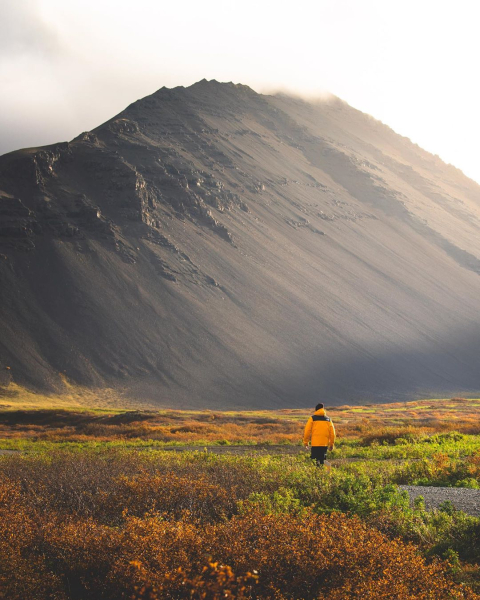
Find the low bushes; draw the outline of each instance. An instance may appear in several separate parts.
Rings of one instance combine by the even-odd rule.
[[[156,512],[139,517],[126,516],[121,526],[108,526],[72,515],[67,518],[53,513],[26,513],[9,510],[3,505],[0,524],[0,538],[10,537],[10,545],[1,544],[0,581],[5,598],[59,598],[117,599],[122,598],[263,598],[383,598],[420,599],[475,598],[475,593],[457,586],[445,572],[445,565],[435,562],[428,564],[414,547],[388,537],[354,517],[341,514],[317,515],[307,509],[302,515],[268,514],[252,508],[227,520],[214,523],[190,522],[186,512],[180,520]]]
[[[0,461],[0,598],[58,599],[177,598],[395,598],[406,599],[479,598],[472,590],[459,584],[464,572],[461,560],[479,561],[479,520],[453,511],[426,513],[420,503],[410,508],[408,498],[389,482],[390,471],[370,473],[360,464],[328,472],[314,468],[306,459],[287,457],[257,457],[213,456],[206,453],[162,453],[61,451],[49,456],[5,457]],[[450,562],[438,561],[442,555]]]

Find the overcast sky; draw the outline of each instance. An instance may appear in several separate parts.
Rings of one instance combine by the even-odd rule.
[[[163,86],[189,85],[203,78],[244,83],[263,93],[286,89],[312,98],[328,90],[362,111],[367,112],[480,182],[480,121],[479,114],[480,2],[476,0],[315,0],[311,2],[272,0],[168,0],[0,0],[0,153],[24,147],[67,140],[102,123],[135,100]]]

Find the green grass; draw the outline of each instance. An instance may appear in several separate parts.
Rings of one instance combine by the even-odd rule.
[[[347,459],[352,458],[368,460],[389,460],[430,459],[441,453],[445,453],[452,458],[460,459],[471,455],[480,449],[480,435],[472,435],[451,432],[442,434],[426,435],[417,440],[407,440],[399,437],[393,445],[385,443],[366,445],[359,439],[338,439],[334,451],[329,453],[329,457],[333,459]],[[119,439],[108,441],[97,440],[93,439],[81,442],[65,440],[53,441],[33,439],[21,437],[0,439],[0,450],[17,450],[29,452],[41,452],[63,447],[94,448],[142,448],[161,449],[166,446],[173,447],[195,446],[201,449],[206,446],[254,446],[259,445],[268,447],[269,443],[257,444],[248,438],[234,443],[219,439],[215,440],[199,439],[186,443],[182,441],[173,441],[165,442],[144,438]],[[295,445],[301,448],[303,444],[299,441]],[[286,442],[285,446],[293,446]]]

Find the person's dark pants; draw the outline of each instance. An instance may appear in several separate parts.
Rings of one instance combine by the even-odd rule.
[[[316,461],[316,466],[323,465],[325,463],[328,446],[312,446],[311,449],[311,459]]]

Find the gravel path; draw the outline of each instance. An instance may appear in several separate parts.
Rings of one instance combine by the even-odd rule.
[[[480,516],[480,490],[464,488],[434,487],[427,486],[398,486],[402,489],[408,492],[412,502],[417,496],[424,496],[426,507],[428,509],[438,508],[444,502],[448,500],[451,501],[455,508],[473,516]]]

